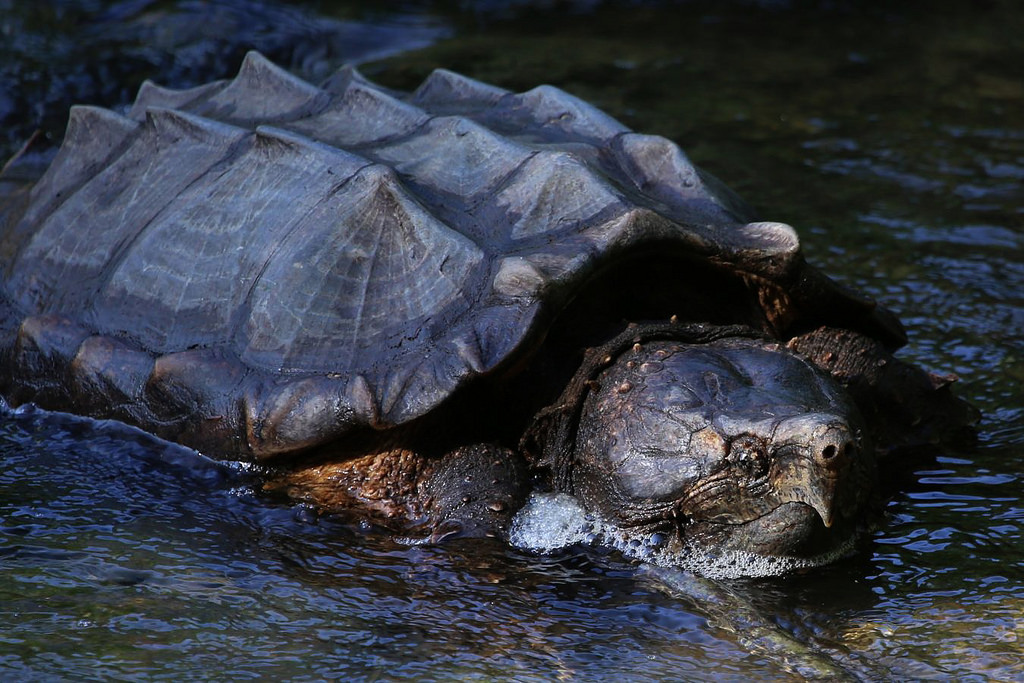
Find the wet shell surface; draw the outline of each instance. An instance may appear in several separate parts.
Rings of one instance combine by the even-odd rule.
[[[517,94],[439,69],[409,95],[374,85],[350,67],[314,87],[250,52],[236,78],[177,92],[146,83],[127,116],[85,105],[73,108],[65,141],[52,166],[0,232],[7,328],[2,343],[17,388],[19,368],[49,368],[51,383],[87,413],[122,418],[171,439],[216,452],[262,457],[319,444],[360,426],[385,427],[425,415],[464,383],[507,362],[537,330],[539,313],[560,303],[603,264],[634,245],[670,240],[700,256],[743,265],[746,271],[768,278],[788,271],[800,249],[794,230],[784,224],[754,222],[742,203],[704,179],[674,142],[632,132],[598,109],[550,85]],[[29,380],[31,400],[51,389]]]

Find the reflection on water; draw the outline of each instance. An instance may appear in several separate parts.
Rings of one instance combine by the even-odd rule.
[[[913,337],[904,354],[931,368],[961,375],[960,389],[986,414],[976,447],[924,461],[900,483],[886,522],[853,558],[826,568],[769,579],[715,582],[639,569],[616,554],[576,548],[543,555],[482,543],[411,547],[254,495],[250,473],[102,425],[31,413],[2,416],[0,431],[0,674],[2,678],[419,677],[695,679],[827,675],[873,678],[1018,679],[1024,663],[1024,201],[1024,92],[1017,72],[1024,61],[1024,15],[1007,1],[938,11],[929,2],[866,10],[835,3],[719,3],[605,4],[498,12],[460,10],[446,2],[406,26],[451,26],[452,37],[364,69],[392,85],[407,87],[440,64],[520,90],[550,81],[599,104],[636,129],[668,135],[770,217],[799,227],[809,258],[900,312]],[[59,46],[71,46],[91,3],[52,3],[80,23],[62,24],[43,11],[22,15],[0,0],[0,29],[26,47],[3,67],[23,84],[40,79],[30,42],[45,30]],[[337,17],[394,26],[393,18],[338,2]],[[174,1],[109,5],[168,11]],[[20,84],[17,93],[43,92]]]

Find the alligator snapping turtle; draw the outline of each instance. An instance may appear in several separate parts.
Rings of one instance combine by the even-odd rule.
[[[235,78],[177,92],[146,83],[127,116],[87,106],[73,108],[64,143],[46,174],[31,188],[5,196],[0,220],[3,286],[0,302],[0,389],[7,400],[126,422],[209,454],[279,467],[270,484],[334,510],[349,510],[392,527],[471,535],[501,533],[530,486],[566,491],[621,526],[704,549],[742,549],[766,555],[812,555],[843,541],[866,515],[876,488],[876,456],[969,420],[969,411],[936,378],[889,355],[906,340],[897,318],[867,299],[846,291],[804,261],[792,227],[763,221],[664,138],[638,134],[581,100],[547,85],[518,95],[441,69],[410,94],[389,91],[347,67],[316,88],[251,52]]]

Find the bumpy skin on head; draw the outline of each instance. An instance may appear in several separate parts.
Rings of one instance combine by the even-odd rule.
[[[874,504],[875,476],[874,452],[860,421],[859,411],[836,382],[810,363],[777,344],[757,338],[726,336],[730,328],[694,328],[680,339],[647,339],[637,331],[637,342],[596,360],[605,366],[577,385],[582,388],[541,431],[547,457],[555,470],[555,486],[579,497],[585,505],[626,529],[668,535],[670,545],[710,552],[735,550],[767,556],[811,557],[823,554],[848,541]]]

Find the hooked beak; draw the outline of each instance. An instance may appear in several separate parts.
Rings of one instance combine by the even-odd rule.
[[[808,490],[804,490],[798,501],[807,505],[814,509],[818,514],[826,528],[831,528],[835,518],[834,504],[836,487],[834,480],[822,481],[821,485],[812,487]]]
[[[781,463],[774,482],[780,494],[791,501],[804,503],[816,511],[826,528],[831,528],[836,518],[836,503],[839,480],[847,469],[855,449],[855,440],[846,424],[827,423],[818,425],[810,430],[810,437],[805,446]]]

